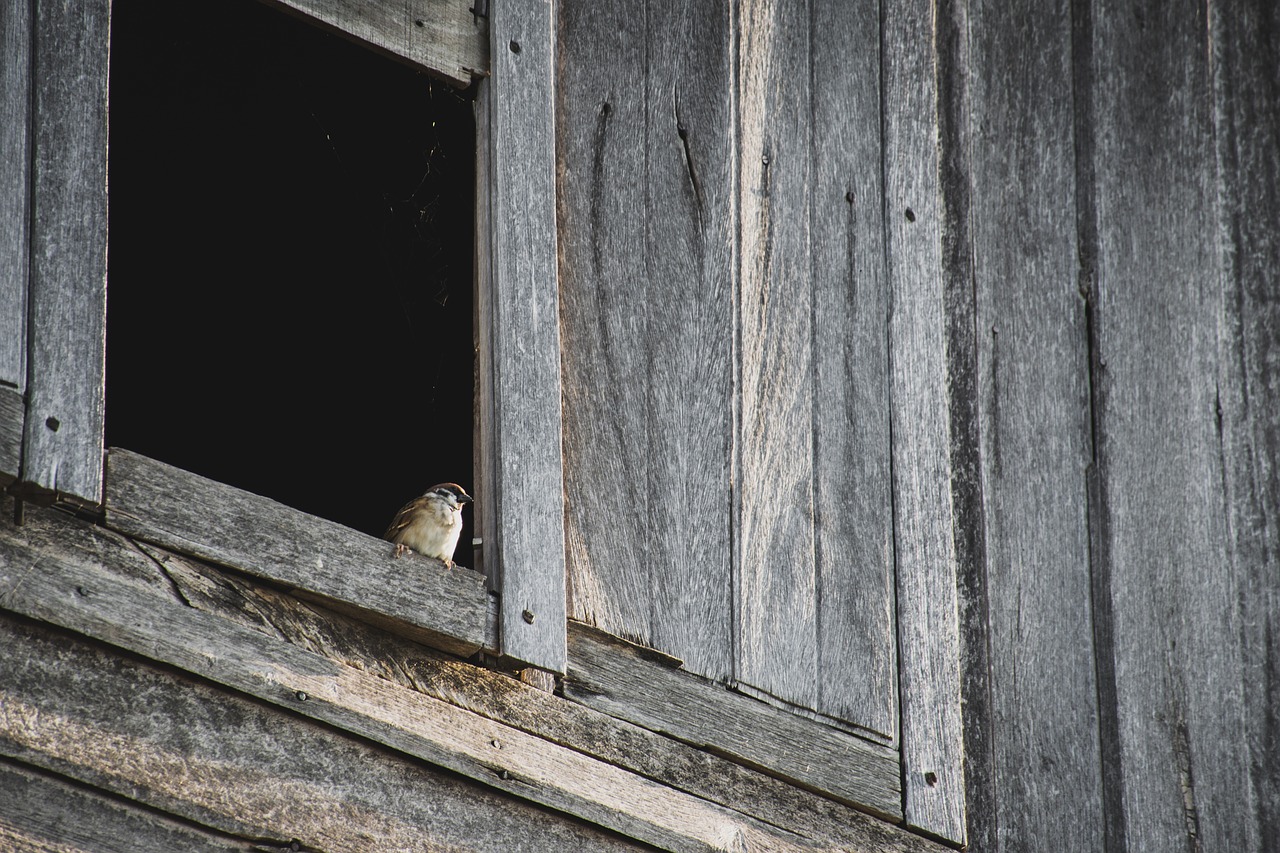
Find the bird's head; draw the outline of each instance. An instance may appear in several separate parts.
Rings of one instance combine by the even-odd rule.
[[[434,497],[444,502],[452,509],[459,509],[462,504],[472,502],[473,498],[467,494],[462,487],[454,483],[442,483],[434,486],[426,492],[426,496]]]

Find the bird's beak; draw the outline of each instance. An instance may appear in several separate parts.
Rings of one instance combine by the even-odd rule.
[[[458,499],[459,503],[468,503],[473,502],[473,498],[469,496],[464,494],[459,496]]]

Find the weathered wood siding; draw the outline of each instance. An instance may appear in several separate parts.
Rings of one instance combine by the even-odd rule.
[[[961,255],[971,260],[975,302],[982,529],[976,564],[963,567],[969,839],[976,850],[1027,851],[1062,847],[1086,850],[1274,850],[1280,835],[1280,742],[1275,735],[1280,580],[1277,527],[1280,388],[1276,375],[1280,138],[1276,45],[1266,38],[1280,23],[1274,3],[1003,4],[965,3],[964,38],[944,71],[959,83],[957,125],[943,131],[944,156],[959,161],[959,183],[943,190],[967,209]]]
[[[561,5],[559,137],[570,614],[682,658],[690,670],[890,736],[903,754],[907,822],[987,850],[1079,849],[1272,849],[1280,832],[1280,741],[1274,730],[1280,603],[1280,386],[1275,367],[1280,334],[1280,87],[1275,6],[1256,2],[1160,4],[929,2],[850,4],[752,2],[688,11],[640,0],[608,14],[574,1]],[[666,112],[656,70],[676,61],[688,70]],[[964,695],[964,765],[947,743],[960,723],[956,694]],[[681,634],[662,625],[694,612],[704,618]],[[675,534],[661,505],[685,512]],[[704,49],[684,58],[693,27]],[[655,591],[686,590],[676,605]]]
[[[889,460],[887,293],[881,224],[879,42],[875,7],[865,4],[682,4],[635,2],[627,4],[561,4],[558,136],[568,560],[572,616],[672,653],[698,673],[854,724],[891,742],[897,737]]]

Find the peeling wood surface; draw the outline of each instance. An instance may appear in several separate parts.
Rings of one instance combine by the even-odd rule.
[[[122,532],[177,549],[319,597],[330,605],[442,649],[464,656],[492,646],[489,624],[489,598],[482,577],[471,571],[445,569],[441,562],[413,554],[395,558],[391,544],[261,497],[124,450],[112,449],[108,455],[107,524]]]
[[[765,844],[771,849],[807,849],[809,841],[577,752],[554,744],[292,644],[258,630],[204,612],[173,593],[183,585],[117,534],[33,508],[21,529],[4,522],[0,550],[0,605],[13,612],[64,627],[194,674],[319,722],[373,741],[519,797],[569,813],[643,841],[678,850],[711,850],[737,843]],[[102,762],[125,747],[105,742],[100,745]],[[19,708],[19,702],[6,700],[5,708]],[[175,713],[172,725],[186,717]]]
[[[1101,759],[1096,718],[1089,711],[1096,695],[1091,617],[1087,503],[1084,473],[1091,460],[1086,306],[1079,292],[1075,212],[1075,166],[1070,3],[980,3],[969,4],[968,86],[969,135],[953,141],[968,148],[970,157],[973,284],[976,299],[977,397],[981,429],[981,482],[985,503],[985,576],[974,581],[983,587],[967,603],[977,627],[969,641],[981,645],[990,631],[990,656],[975,677],[989,682],[987,719],[977,721],[978,701],[966,700],[967,725],[981,727],[990,752],[968,751],[970,843],[982,851],[1052,849],[1071,837],[1073,850],[1102,850]],[[1073,792],[1065,809],[1063,790]]]
[[[0,159],[0,392],[7,384],[23,392],[26,386],[26,336],[30,225],[29,194],[30,190],[31,80],[33,53],[31,42],[34,0],[3,0],[0,10],[0,151],[5,153]],[[9,468],[5,448],[0,445],[0,471],[17,474],[17,468]]]
[[[635,850],[640,848],[407,758],[336,733],[316,723],[46,628],[2,616],[0,630],[7,653],[0,662],[0,753],[224,834],[286,849],[297,838],[305,849],[391,851],[462,849],[499,851],[565,849]],[[146,834],[121,837],[128,850],[143,849]],[[65,830],[59,839],[63,844],[75,834]]]
[[[38,487],[95,505],[101,501],[106,282],[106,227],[107,57],[110,0],[88,0],[77,3],[40,3],[35,10],[30,193],[30,280],[27,335],[29,360],[22,478]]]
[[[250,839],[237,840],[195,828],[46,773],[38,772],[21,764],[0,760],[0,789],[3,793],[3,803],[0,807],[0,849],[16,853],[168,853],[175,850],[220,853],[279,850],[287,850],[287,843],[272,847]]]
[[[951,488],[950,422],[939,195],[935,31],[932,5],[924,0],[889,4],[883,20],[885,211],[891,297],[890,354],[896,570],[902,723],[901,741],[907,824],[956,842],[964,842],[963,746],[961,737],[956,556]]]
[[[488,74],[488,42],[484,18],[473,14],[471,0],[409,0],[399,3],[363,2],[359,0],[269,0],[270,4],[289,10],[360,42],[407,60],[442,76],[456,86],[466,88],[477,77]]]
[[[494,0],[490,9],[493,78],[488,89],[489,164],[494,178],[489,204],[489,235],[492,242],[491,291],[492,400],[494,471],[489,479],[497,490],[487,498],[490,521],[485,536],[485,559],[498,562],[502,654],[548,671],[563,672],[565,657],[566,594],[558,304],[554,113],[555,24],[551,4]]]
[[[570,668],[564,684],[565,695],[588,706],[699,747],[707,748],[838,799],[892,819],[901,819],[901,795],[896,751],[798,717],[662,663],[649,660],[635,648],[601,632],[575,623],[570,633]]]

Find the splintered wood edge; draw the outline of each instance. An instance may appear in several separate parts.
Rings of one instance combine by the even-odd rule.
[[[483,578],[474,572],[442,568],[444,564],[414,555],[396,559],[383,541],[270,500],[115,447],[107,455],[105,525],[111,529],[275,583],[356,618],[463,657],[493,646],[494,632],[490,600]]]

